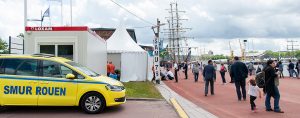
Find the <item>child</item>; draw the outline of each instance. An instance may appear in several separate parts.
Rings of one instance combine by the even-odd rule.
[[[259,95],[259,98],[261,98],[261,90],[260,92],[258,85],[257,87],[255,79],[250,79],[247,83],[249,84],[249,88],[248,93],[250,96],[250,100],[251,108],[252,112],[256,112],[257,109],[255,104],[254,102],[258,95]]]

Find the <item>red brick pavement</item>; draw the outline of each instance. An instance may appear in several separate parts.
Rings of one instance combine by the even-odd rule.
[[[264,96],[260,99],[258,98],[255,102],[258,108],[258,113],[252,113],[250,109],[249,96],[247,93],[247,101],[239,101],[238,102],[234,84],[228,83],[226,85],[222,85],[221,76],[220,78],[220,73],[217,73],[217,80],[215,83],[215,95],[211,97],[210,93],[206,98],[204,95],[204,84],[202,76],[199,75],[199,80],[196,84],[193,79],[193,75],[190,70],[187,81],[184,78],[184,74],[181,70],[179,73],[179,80],[178,84],[173,81],[165,81],[166,85],[179,94],[192,102],[197,105],[212,113],[221,118],[253,118],[257,117],[262,118],[283,118],[281,117],[290,118],[300,118],[300,79],[290,79],[286,78],[284,79],[280,79],[280,83],[279,88],[281,96],[280,103],[281,109],[285,111],[283,114],[271,112],[266,112],[264,105]],[[227,72],[226,75],[226,81],[228,82],[231,80]],[[273,99],[271,99],[271,105],[273,105]],[[247,91],[248,91],[248,86],[246,87]]]

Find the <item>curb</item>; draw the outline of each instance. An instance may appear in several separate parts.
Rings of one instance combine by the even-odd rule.
[[[178,114],[181,118],[190,118],[188,116],[181,106],[180,106],[175,98],[170,98],[170,101]]]
[[[164,99],[148,98],[126,98],[126,100],[131,101],[164,101]]]

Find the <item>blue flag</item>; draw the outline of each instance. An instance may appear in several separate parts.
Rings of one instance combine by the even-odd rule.
[[[43,17],[50,17],[50,7],[48,7],[48,9],[44,12]]]

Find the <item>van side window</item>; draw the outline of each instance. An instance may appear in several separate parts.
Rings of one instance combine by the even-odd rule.
[[[4,74],[4,68],[3,63],[3,59],[0,59],[0,74]]]
[[[30,59],[27,59],[23,60],[23,61],[20,65],[19,64],[16,70],[16,75],[20,75],[31,76],[37,76],[38,74],[37,69],[38,65],[38,61],[36,60]]]
[[[64,78],[65,78],[67,74],[71,74],[70,73],[75,75],[75,77],[79,79],[83,79],[84,77],[67,67],[61,64],[55,62],[49,61],[43,61],[42,70],[43,68],[43,76],[46,77]]]
[[[61,73],[63,77],[66,77],[66,75],[71,73],[72,75],[73,73],[73,71],[67,67],[63,65],[60,65]]]
[[[54,62],[50,61],[43,61],[42,68],[43,71],[42,72],[44,77],[52,77],[61,78],[61,74],[60,70],[59,63]]]
[[[2,68],[4,69],[1,69],[4,74],[13,75],[17,74],[16,73],[16,70],[18,66],[22,63],[23,60],[19,59],[3,59],[3,61]]]
[[[63,65],[60,65],[61,72],[62,74],[62,78],[65,78],[67,74],[74,74],[76,79],[84,79],[84,76],[81,75],[67,67]]]

